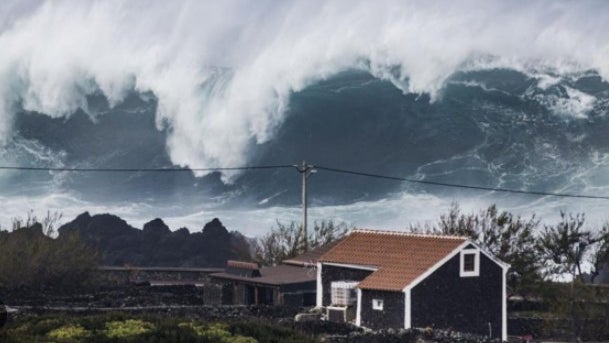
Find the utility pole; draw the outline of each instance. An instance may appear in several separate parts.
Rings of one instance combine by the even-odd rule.
[[[302,230],[301,234],[304,240],[304,250],[308,252],[308,243],[307,220],[307,186],[306,182],[308,177],[313,173],[318,171],[311,165],[307,165],[305,160],[303,161],[301,166],[295,165],[302,177],[302,208],[303,212],[302,225]]]

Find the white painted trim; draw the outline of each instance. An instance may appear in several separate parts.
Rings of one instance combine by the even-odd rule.
[[[460,245],[422,274],[405,287],[403,291],[405,294],[405,329],[408,329],[412,327],[412,311],[411,313],[412,305],[411,290],[430,275],[455,256],[463,249],[470,244],[478,248],[481,252],[498,265],[502,267],[504,276],[503,277],[502,294],[503,298],[502,305],[502,341],[507,341],[507,304],[506,281],[506,275],[510,265],[496,259],[483,249],[473,242],[469,240],[467,240]]]
[[[433,273],[448,261],[455,256],[465,247],[471,243],[468,239],[431,267],[424,272],[420,275],[403,289],[404,292],[413,288]]]
[[[316,307],[320,308],[323,307],[323,302],[322,304],[323,299],[323,295],[322,276],[322,265],[321,263],[317,263],[317,275],[316,282],[317,280],[316,287]]]
[[[408,289],[404,291],[405,297],[405,301],[404,324],[404,328],[406,329],[410,329],[412,325],[411,324],[411,291],[412,290]]]
[[[373,271],[377,271],[379,267],[363,265],[349,264],[335,263],[327,262],[323,262],[321,263],[330,266],[340,267],[354,269],[368,270]]]
[[[356,321],[355,325],[359,327],[360,325],[361,327],[361,313],[362,303],[361,305],[362,299],[362,290],[358,288],[357,291],[357,298],[356,317]]]
[[[418,233],[399,231],[382,230],[370,229],[362,229],[356,228],[350,233],[363,233],[385,235],[403,236],[414,237],[425,237],[432,238],[460,240],[463,239],[463,236],[452,235],[436,234]]]
[[[502,292],[502,326],[501,341],[506,342],[508,337],[507,324],[507,298],[506,283],[507,269],[504,269],[503,273]]]
[[[352,302],[357,301],[352,296],[352,291],[356,291],[359,281],[332,281],[330,285],[331,295],[330,303],[333,305],[344,306],[352,306]]]
[[[372,301],[372,309],[378,311],[383,311],[384,309],[384,299],[373,298]]]
[[[333,310],[345,310],[349,307],[345,306],[327,306],[326,309]]]
[[[481,247],[477,244],[473,242],[470,242],[478,249],[487,257],[498,265],[502,267],[505,271],[511,267],[510,265],[498,259],[485,249]]]
[[[460,265],[459,267],[460,277],[478,277],[480,273],[480,250],[476,248],[471,248],[467,249],[460,250]],[[464,271],[465,259],[465,255],[474,254],[474,271]]]

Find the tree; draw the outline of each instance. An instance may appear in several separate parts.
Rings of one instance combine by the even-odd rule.
[[[46,236],[51,237],[55,236],[55,228],[60,222],[63,216],[60,212],[52,212],[48,211],[44,217],[40,219],[34,214],[33,210],[28,211],[25,219],[18,217],[13,218],[11,227],[12,231],[17,230],[21,228],[28,228],[38,224],[42,226],[42,231]]]
[[[89,278],[91,272],[97,264],[97,256],[95,252],[84,244],[77,235],[73,234],[54,239],[55,227],[61,218],[60,214],[47,212],[47,216],[40,220],[29,211],[26,219],[17,218],[13,220],[12,232],[0,234],[0,286],[12,288],[25,286],[31,288],[63,288],[83,285]]]
[[[479,215],[483,219],[478,222],[478,235],[477,242],[486,250],[511,266],[506,275],[508,285],[512,293],[517,293],[521,295],[526,295],[535,289],[542,278],[540,271],[542,263],[540,256],[535,252],[536,240],[535,232],[539,225],[539,220],[533,215],[527,220],[505,211],[499,212],[494,204]]]
[[[462,213],[458,204],[457,203],[453,203],[448,213],[441,215],[438,223],[438,227],[433,229],[434,233],[439,233],[445,235],[452,235],[469,237],[473,240],[477,240],[479,236],[478,224],[481,220],[480,216],[472,214],[467,215]],[[480,215],[484,217],[484,214]]]
[[[607,314],[603,312],[603,306],[599,306],[597,289],[585,283],[583,265],[589,261],[593,266],[593,277],[607,260],[608,252],[607,253],[609,231],[606,226],[597,233],[584,229],[585,218],[583,214],[572,215],[561,212],[561,219],[556,225],[546,225],[539,239],[538,249],[546,261],[545,268],[546,273],[551,277],[563,276],[567,274],[571,275],[570,288],[561,287],[555,294],[546,294],[545,297],[549,302],[554,313],[563,315],[570,324],[574,340],[580,340],[583,334],[591,334],[591,318],[601,318]]]
[[[258,262],[264,265],[275,265],[279,264],[284,260],[295,257],[305,252],[304,238],[302,232],[301,226],[292,221],[288,225],[277,221],[276,226],[268,233],[257,240],[256,253],[256,258]],[[314,223],[313,231],[308,234],[308,245],[310,250],[317,248],[341,238],[349,231],[347,225],[344,223],[335,224],[332,220],[321,220],[323,221]]]
[[[546,225],[539,239],[538,249],[546,262],[546,272],[551,276],[570,274],[574,279],[582,276],[582,266],[591,249],[597,242],[597,238],[589,231],[583,229],[586,217],[582,214],[578,214],[574,216],[561,211],[561,221],[555,225]]]
[[[591,275],[591,282],[594,282],[596,278],[600,273],[602,269],[609,266],[609,223],[605,223],[598,233],[597,236],[597,242],[592,249],[590,256],[590,261],[592,266]]]
[[[516,293],[520,295],[526,295],[532,291],[541,279],[540,269],[542,264],[541,259],[536,250],[536,241],[535,232],[539,225],[539,221],[533,214],[528,220],[504,211],[500,212],[494,204],[477,214],[463,214],[457,204],[453,203],[448,213],[441,216],[437,226],[425,227],[423,231],[430,234],[455,235],[468,237],[494,256],[510,265],[507,275],[507,284],[512,293]],[[422,231],[416,229],[412,231]]]

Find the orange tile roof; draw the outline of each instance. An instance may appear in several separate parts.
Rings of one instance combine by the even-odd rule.
[[[261,267],[256,263],[242,261],[232,260],[228,260],[227,263],[227,267],[237,268],[251,270],[257,270]]]
[[[351,234],[325,254],[320,257],[320,262],[360,265],[379,268],[359,283],[359,288],[366,289],[397,291],[401,291],[413,281],[465,242],[468,238],[455,236],[443,236],[416,234],[400,232],[365,230],[354,230]]]

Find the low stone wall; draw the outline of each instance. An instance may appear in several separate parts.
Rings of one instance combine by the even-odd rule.
[[[209,274],[218,272],[222,270],[217,268],[182,268],[160,267],[100,267],[96,272],[96,279],[102,284],[109,286],[119,286],[136,283],[143,283],[156,281],[173,282],[205,282],[209,281]]]
[[[255,319],[272,320],[282,320],[290,322],[295,315],[302,309],[270,306],[181,306],[174,305],[172,306],[125,307],[121,308],[91,308],[73,307],[69,308],[61,307],[17,307],[18,312],[11,315],[8,320],[18,320],[32,316],[53,315],[84,316],[106,313],[115,312],[127,313],[135,315],[160,315],[164,316],[186,318],[203,321],[213,321],[218,320],[222,321]]]
[[[117,287],[97,287],[88,289],[70,290],[66,289],[38,290],[23,288],[9,290],[0,288],[0,300],[10,307],[89,307],[93,308],[143,306],[174,305],[204,305],[204,288],[187,285],[173,286],[143,286],[128,285]]]
[[[378,330],[374,331],[361,329],[348,324],[335,323],[324,321],[310,321],[308,322],[293,323],[293,328],[302,332],[316,336],[321,335],[325,336],[323,341],[329,343],[423,343],[427,342],[442,343],[501,343],[498,340],[476,335],[467,334],[446,330],[434,330],[430,329],[422,330],[415,329],[411,330],[395,329]]]
[[[561,341],[569,341],[573,339],[573,326],[571,321],[566,318],[555,317],[551,318],[533,317],[513,317],[508,319],[508,330],[511,336],[515,336],[524,337],[528,336],[534,339],[549,339]],[[578,324],[581,330],[581,339],[585,341],[609,341],[609,318],[603,317],[598,317],[594,318],[579,318],[580,322]]]

